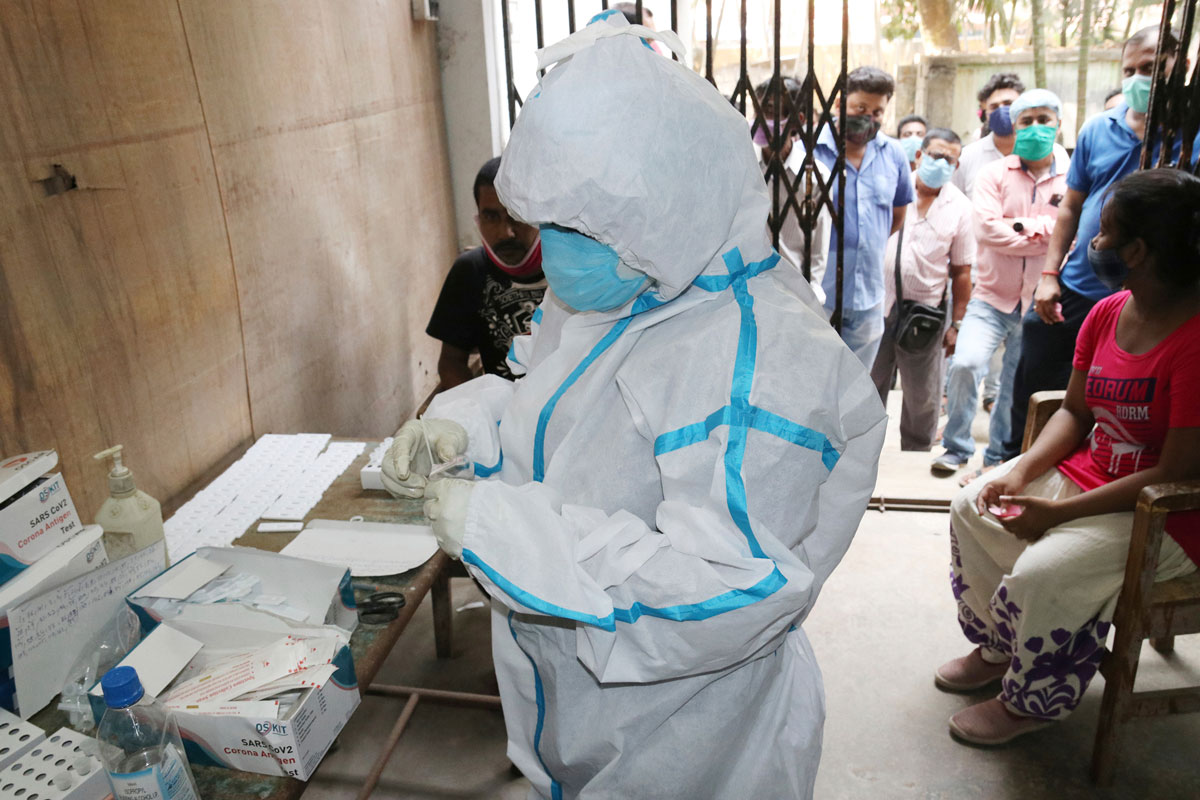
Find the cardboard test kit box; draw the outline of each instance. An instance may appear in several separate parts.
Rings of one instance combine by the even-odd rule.
[[[61,474],[46,474],[59,462],[56,451],[42,451],[0,460],[0,584],[6,583],[57,546],[81,531],[82,525]]]
[[[137,612],[146,636],[123,662],[137,669],[149,697],[162,697],[174,711],[189,759],[193,763],[308,780],[360,701],[353,659],[348,642],[358,619],[347,569],[247,548],[201,548],[128,596],[127,603]],[[286,637],[328,644],[331,655],[315,673],[320,677],[302,690],[297,701],[278,716],[229,713],[235,709],[260,709],[261,701],[205,702],[171,705],[171,695],[188,676],[204,677],[210,663],[219,666],[226,653],[251,652],[278,645]],[[285,598],[292,616],[281,616],[244,603],[172,604],[166,614],[154,597],[186,594],[202,566],[213,563],[224,569],[224,575],[249,574],[260,580],[262,594]],[[90,701],[97,718],[104,708],[99,684],[91,692]],[[214,676],[212,682],[241,680],[243,666],[233,668],[234,675]],[[206,659],[208,650],[221,654]]]

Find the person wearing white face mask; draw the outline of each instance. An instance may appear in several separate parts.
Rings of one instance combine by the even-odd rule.
[[[888,240],[885,267],[887,278],[886,313],[884,335],[872,369],[872,379],[885,405],[895,370],[899,371],[903,396],[900,430],[902,450],[930,451],[934,440],[941,397],[943,356],[954,353],[958,329],[964,316],[971,291],[970,268],[976,252],[971,203],[950,181],[961,151],[960,137],[950,129],[930,129],[915,154],[916,169],[913,175],[915,198],[906,214],[903,228]],[[942,318],[941,327],[929,325],[922,334],[907,330],[916,304],[939,311]],[[946,314],[947,298],[952,286],[953,307]]]

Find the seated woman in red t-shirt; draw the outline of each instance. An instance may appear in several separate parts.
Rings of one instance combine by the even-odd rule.
[[[950,731],[959,739],[978,744],[999,744],[1063,718],[1075,708],[1098,667],[1124,573],[1136,497],[1149,484],[1200,478],[1200,179],[1170,168],[1132,174],[1114,187],[1102,214],[1100,234],[1089,245],[1089,259],[1099,278],[1120,291],[1095,305],[1079,332],[1072,374],[1064,402],[1026,454],[1004,464],[962,490],[951,505],[952,589],[958,602],[960,626],[977,649],[937,669],[936,685],[951,691],[976,691],[999,681],[1000,695],[956,713],[950,720]],[[1200,561],[1200,523],[1192,516],[1169,519],[1155,579],[1164,580],[1193,572]]]

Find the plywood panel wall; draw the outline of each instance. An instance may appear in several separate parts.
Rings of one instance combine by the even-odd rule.
[[[221,186],[241,301],[253,423],[256,434],[302,428],[367,436],[387,436],[435,383],[436,344],[422,333],[445,270],[454,257],[454,232],[433,30],[429,24],[414,25],[407,2],[268,2],[213,3],[184,0],[182,7]]]
[[[234,275],[213,164],[180,20],[172,2],[125,0],[116,14],[110,3],[6,1],[0,11],[0,109],[0,327],[0,454],[55,447],[80,513],[89,522],[107,490],[103,470],[89,456],[112,443],[123,442],[142,487],[165,500],[251,435],[249,410]],[[77,189],[48,197],[37,180],[49,176],[55,163],[76,177]]]
[[[72,493],[87,520],[104,496],[104,480],[89,455],[110,443],[123,442],[142,486],[165,501],[232,451],[262,433],[312,431],[362,436],[390,433],[435,384],[436,345],[422,333],[441,280],[455,252],[432,26],[412,23],[407,2],[135,0],[6,0],[0,7],[0,296],[0,454],[55,447],[62,457]],[[47,197],[39,182],[56,163],[77,178],[78,189]]]

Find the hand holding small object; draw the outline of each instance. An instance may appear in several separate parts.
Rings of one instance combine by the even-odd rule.
[[[461,425],[448,419],[409,420],[396,432],[394,439],[381,464],[381,481],[389,493],[396,497],[418,498],[423,497],[428,479],[443,462],[454,461],[465,453],[468,445],[468,435]]]
[[[1015,509],[1017,513],[999,516],[1000,523],[1007,531],[1023,541],[1034,542],[1041,538],[1048,530],[1061,522],[1056,501],[1034,496],[1011,496],[1005,495],[998,498],[1006,509]]]
[[[472,481],[449,478],[431,481],[425,490],[426,501],[424,505],[424,512],[431,522],[433,532],[442,550],[455,559],[461,558],[467,512],[472,492],[475,485]]]

